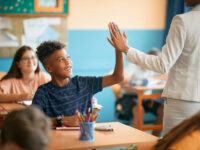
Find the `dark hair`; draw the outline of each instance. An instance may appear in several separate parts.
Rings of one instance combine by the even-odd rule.
[[[199,4],[200,4],[200,0],[184,0],[186,4],[186,6],[191,7],[193,7]]]
[[[153,55],[158,56],[160,54],[160,50],[157,48],[152,48],[148,53],[149,55]]]
[[[163,138],[159,140],[157,144],[154,146],[155,150],[163,150],[167,149],[173,144],[184,137],[193,132],[197,130],[200,130],[200,112],[198,112],[198,113],[194,115],[188,119],[184,121],[170,130]]]
[[[22,78],[23,76],[20,69],[17,64],[21,59],[24,53],[29,50],[32,50],[32,48],[28,46],[24,45],[25,46],[20,47],[16,52],[14,56],[12,64],[10,70],[8,72],[1,80],[12,78]],[[36,73],[40,71],[40,66],[38,62],[38,65],[35,71],[35,73]]]
[[[65,48],[65,44],[62,43],[58,41],[48,41],[41,43],[37,48],[37,49],[36,53],[40,61],[44,64],[44,60],[56,51],[61,49],[64,48]]]
[[[50,132],[51,124],[50,120],[46,117],[44,113],[42,112],[37,108],[33,106],[31,106],[24,109],[16,110],[8,114],[8,115],[4,121],[3,126],[1,132],[2,146],[3,146],[9,143],[13,143],[17,145],[22,148],[30,150],[44,150],[46,147],[50,142]]]

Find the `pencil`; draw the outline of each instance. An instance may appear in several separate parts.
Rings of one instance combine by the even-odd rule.
[[[82,120],[78,111],[79,110],[76,110],[76,114],[79,121],[80,122],[82,122]]]

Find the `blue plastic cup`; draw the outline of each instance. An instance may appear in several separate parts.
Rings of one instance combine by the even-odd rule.
[[[79,140],[84,141],[94,141],[94,122],[79,122],[79,128],[80,126],[79,131]]]

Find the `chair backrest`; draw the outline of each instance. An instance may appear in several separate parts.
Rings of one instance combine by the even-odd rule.
[[[0,72],[0,80],[8,73],[5,72]]]
[[[121,86],[119,84],[115,84],[111,86],[113,92],[115,96],[116,100],[118,100],[120,91],[121,90]]]

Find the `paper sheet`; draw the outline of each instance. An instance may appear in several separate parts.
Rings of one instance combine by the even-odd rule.
[[[31,46],[35,51],[37,47],[40,43],[41,43],[48,40],[58,40],[60,36],[60,34],[55,30],[49,25],[60,25],[61,21],[61,19],[56,17],[48,18],[42,17],[44,18],[40,18],[28,19],[24,20],[24,32],[25,34],[21,37],[22,39],[22,45],[27,45]]]
[[[3,29],[7,29],[12,30],[12,25],[10,21],[6,18],[2,17],[0,17],[0,30]]]
[[[42,18],[45,19],[48,25],[60,25],[61,23],[61,18],[55,17],[51,17],[47,18]]]
[[[19,46],[19,43],[17,37],[10,33],[5,31],[0,30],[0,47],[15,47]]]
[[[23,101],[17,102],[20,104],[22,104],[28,106],[32,104],[32,100],[25,100],[27,101]]]
[[[34,51],[36,51],[37,45],[38,47],[37,38],[35,37],[31,37],[24,35],[22,35],[21,40],[22,41],[22,45],[27,45],[33,48]]]
[[[38,38],[40,36],[44,33],[48,26],[48,24],[44,18],[36,18],[34,19],[28,19],[24,20],[24,31],[26,36]]]
[[[45,32],[39,37],[38,42],[41,43],[48,40],[58,40],[60,36],[58,32],[49,26]]]

